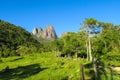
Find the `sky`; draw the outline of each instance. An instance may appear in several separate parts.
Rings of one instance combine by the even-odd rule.
[[[32,32],[33,28],[38,27],[40,27],[44,29],[47,25],[52,25],[54,28],[58,36],[60,36],[62,32],[78,32],[80,27],[80,24],[87,18],[94,18],[98,20],[99,21],[106,22],[110,22],[115,24],[118,25],[120,24],[120,0],[0,0],[0,19],[22,27],[27,30],[27,31]]]

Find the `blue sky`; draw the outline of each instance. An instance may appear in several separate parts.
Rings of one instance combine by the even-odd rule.
[[[78,31],[80,27],[80,23],[86,18],[94,18],[100,21],[106,22],[110,22],[118,25],[119,23],[120,25],[120,0],[0,0],[0,19],[7,21],[16,25],[24,27],[24,28],[30,32],[32,32],[33,28],[36,27],[41,27],[44,29],[47,25],[51,25],[54,27],[57,34],[59,37],[62,32],[71,31],[77,32]]]

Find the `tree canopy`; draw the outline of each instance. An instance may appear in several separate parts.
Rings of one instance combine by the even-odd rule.
[[[12,55],[18,55],[22,53],[23,55],[23,52],[19,52],[18,50],[22,48],[20,47],[24,47],[23,46],[29,49],[30,50],[33,50],[29,48],[37,47],[36,48],[36,50],[39,45],[39,47],[42,46],[39,42],[32,37],[30,33],[21,27],[20,26],[16,26],[7,22],[0,20],[0,52],[1,56],[6,57]],[[23,49],[24,51],[28,49]],[[28,52],[31,53],[30,51]]]

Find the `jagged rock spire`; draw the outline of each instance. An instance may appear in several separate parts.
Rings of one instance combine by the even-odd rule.
[[[34,28],[32,32],[32,34],[38,37],[39,38],[40,37],[44,39],[51,40],[53,40],[57,38],[56,32],[55,31],[53,27],[53,26],[50,25],[46,26],[46,27],[43,32],[42,28]]]

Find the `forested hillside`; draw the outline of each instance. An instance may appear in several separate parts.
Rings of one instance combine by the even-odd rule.
[[[15,55],[19,55],[28,54],[33,52],[37,52],[39,50],[36,48],[40,48],[40,46],[42,46],[39,42],[32,37],[30,33],[21,27],[20,26],[16,26],[10,23],[0,20],[0,54],[3,58],[4,57]]]

